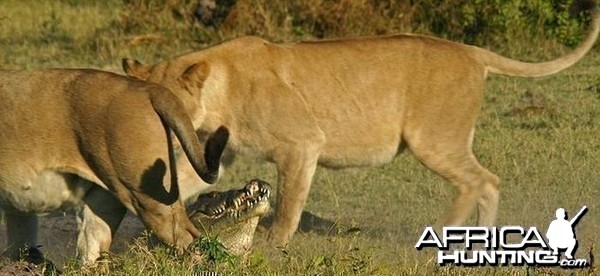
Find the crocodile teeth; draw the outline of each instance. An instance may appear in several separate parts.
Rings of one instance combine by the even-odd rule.
[[[261,189],[262,188],[256,185],[249,185],[251,186],[247,187],[251,195],[253,195]]]

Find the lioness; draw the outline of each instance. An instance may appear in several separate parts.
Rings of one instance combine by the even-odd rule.
[[[175,158],[171,130],[175,133],[193,167],[189,170],[196,172],[205,182],[213,183],[218,175],[220,158],[229,136],[227,128],[218,128],[208,141],[204,149],[192,126],[190,116],[197,117],[189,107],[164,87],[105,72],[90,70],[55,70],[33,71],[0,71],[0,184],[0,208],[5,210],[8,241],[8,255],[16,258],[23,247],[34,247],[38,245],[36,240],[37,220],[36,214],[76,205],[83,206],[77,215],[80,228],[77,244],[79,259],[85,263],[96,261],[102,251],[108,251],[112,238],[127,209],[139,215],[146,227],[154,232],[160,240],[179,249],[185,248],[199,233],[187,216],[181,199],[187,189],[180,189],[175,171]]]
[[[123,69],[129,76],[161,84],[177,92],[182,102],[195,107],[194,128],[211,133],[220,125],[226,125],[231,131],[230,149],[237,152],[253,153],[276,164],[278,172],[278,189],[275,216],[269,238],[276,245],[285,245],[296,230],[317,164],[334,168],[383,164],[391,161],[403,148],[408,147],[421,162],[456,186],[459,193],[445,221],[447,225],[462,225],[477,204],[478,224],[488,226],[494,223],[497,211],[499,178],[480,165],[472,152],[475,121],[481,108],[484,83],[488,73],[525,77],[538,77],[554,74],[574,64],[588,52],[596,40],[600,27],[599,14],[594,11],[589,33],[582,43],[569,54],[551,61],[539,63],[526,63],[504,57],[484,49],[427,36],[411,35],[382,36],[281,44],[273,44],[255,37],[237,38],[212,47],[149,66],[130,59],[123,59]]]

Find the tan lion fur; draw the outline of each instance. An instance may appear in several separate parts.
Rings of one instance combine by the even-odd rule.
[[[79,258],[86,264],[95,261],[103,251],[108,251],[112,238],[127,209],[138,214],[147,228],[151,230],[165,243],[184,249],[199,233],[188,218],[180,197],[191,196],[184,193],[193,189],[185,187],[180,194],[174,163],[176,152],[172,146],[174,137],[169,133],[174,132],[191,163],[188,170],[201,176],[204,181],[211,183],[217,178],[221,153],[227,140],[227,129],[221,128],[209,141],[204,149],[192,126],[190,112],[179,99],[164,87],[105,72],[90,70],[55,70],[32,71],[0,71],[0,176],[0,207],[5,211],[9,246],[7,254],[12,257],[18,257],[20,249],[38,246],[36,238],[37,222],[36,214],[73,206],[82,206],[78,212],[80,231],[77,244]],[[185,180],[195,185],[198,181]]]
[[[275,216],[269,237],[277,245],[286,244],[295,231],[310,188],[312,177],[317,165],[335,168],[377,165],[389,162],[406,146],[423,164],[455,185],[459,193],[445,221],[447,225],[461,225],[478,205],[478,224],[488,226],[494,223],[497,211],[499,178],[480,165],[471,150],[475,123],[482,104],[482,95],[487,73],[526,77],[537,77],[550,75],[567,68],[582,58],[594,44],[600,27],[598,14],[594,13],[589,33],[580,46],[564,56],[548,62],[526,63],[504,57],[484,49],[431,37],[416,35],[382,36],[281,44],[273,44],[255,37],[241,37],[197,52],[186,54],[147,67],[134,60],[123,59],[123,68],[128,75],[164,85],[182,96],[181,101],[197,107],[194,127],[209,133],[222,124],[231,130],[230,149],[238,153],[253,154],[275,163],[278,173],[278,189]]]

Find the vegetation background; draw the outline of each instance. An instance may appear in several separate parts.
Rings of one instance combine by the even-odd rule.
[[[363,35],[377,35],[411,32],[433,35],[480,46],[513,57],[530,61],[546,60],[563,54],[580,41],[588,21],[571,8],[572,0],[295,0],[225,0],[216,2],[233,4],[228,13],[221,13],[218,26],[204,26],[194,17],[197,0],[0,0],[0,69],[25,69],[59,67],[88,67],[120,72],[120,58],[133,57],[145,63],[152,63],[243,35],[257,35],[275,42]],[[387,166],[336,171],[318,169],[306,209],[317,216],[337,223],[337,227],[311,229],[296,235],[286,250],[269,248],[263,231],[257,233],[255,250],[246,263],[218,254],[214,262],[196,266],[186,257],[175,257],[164,248],[149,249],[138,240],[125,252],[114,255],[109,264],[82,270],[67,259],[64,272],[75,275],[100,274],[123,275],[188,275],[202,271],[217,271],[224,274],[306,274],[315,275],[366,274],[389,275],[423,274],[522,275],[556,273],[591,274],[595,266],[582,270],[545,269],[526,267],[479,268],[438,267],[433,250],[415,251],[414,245],[425,226],[439,223],[455,192],[452,186],[419,164],[408,152]],[[559,206],[573,214],[585,204],[590,210],[577,226],[577,236],[580,244],[577,256],[586,258],[599,252],[594,246],[600,239],[597,234],[600,227],[600,140],[600,83],[598,50],[594,49],[581,63],[555,76],[539,79],[525,79],[490,76],[485,93],[485,103],[478,122],[474,148],[482,164],[503,179],[498,225],[536,226],[544,231]],[[239,186],[253,176],[275,183],[276,177],[274,166],[241,158],[229,169],[215,188],[221,190]]]

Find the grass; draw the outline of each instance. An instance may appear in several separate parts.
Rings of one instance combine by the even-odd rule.
[[[456,192],[452,186],[425,168],[406,152],[390,164],[379,167],[333,171],[318,168],[305,210],[338,223],[339,229],[298,233],[286,250],[271,248],[265,241],[265,232],[257,232],[254,251],[246,263],[234,259],[197,265],[190,256],[176,257],[166,248],[148,248],[142,240],[133,241],[127,252],[113,255],[110,263],[93,268],[80,269],[71,261],[63,270],[69,275],[108,274],[115,275],[189,275],[202,271],[217,271],[223,274],[268,275],[344,275],[348,274],[371,275],[443,274],[448,275],[541,275],[565,272],[560,270],[541,270],[519,267],[483,268],[438,267],[432,250],[416,251],[414,245],[425,226],[439,223]],[[477,126],[474,149],[481,163],[502,178],[498,225],[536,226],[545,230],[557,207],[565,208],[572,214],[585,204],[590,210],[577,226],[577,235],[580,245],[577,255],[585,258],[593,245],[600,243],[597,233],[600,228],[600,107],[600,76],[597,71],[600,55],[596,49],[579,64],[555,76],[539,79],[525,79],[490,76],[486,88],[484,105]],[[56,67],[90,67],[120,72],[119,66],[121,57],[134,57],[150,63],[241,34],[239,28],[229,32],[204,28],[192,22],[173,22],[165,19],[169,11],[148,5],[131,6],[137,1],[31,1],[5,0],[0,3],[0,69],[22,69]],[[277,176],[273,165],[240,158],[224,175],[216,189],[239,188],[240,183],[257,176],[275,184]],[[275,40],[289,40],[306,37],[306,33],[291,28],[284,34],[264,20],[249,23],[261,34]],[[540,53],[525,57],[529,59],[559,55],[562,51],[551,43],[549,48],[534,48]],[[513,49],[518,57],[522,48],[528,48],[528,40],[499,50],[506,53]],[[408,31],[401,21],[392,31]],[[567,273],[588,274],[590,270],[574,270]],[[153,13],[160,15],[154,22],[147,16]],[[341,36],[349,34],[338,30],[333,34]],[[597,245],[592,254],[600,256]],[[132,7],[136,8],[139,14],[132,14]],[[276,16],[262,15],[275,20]]]

